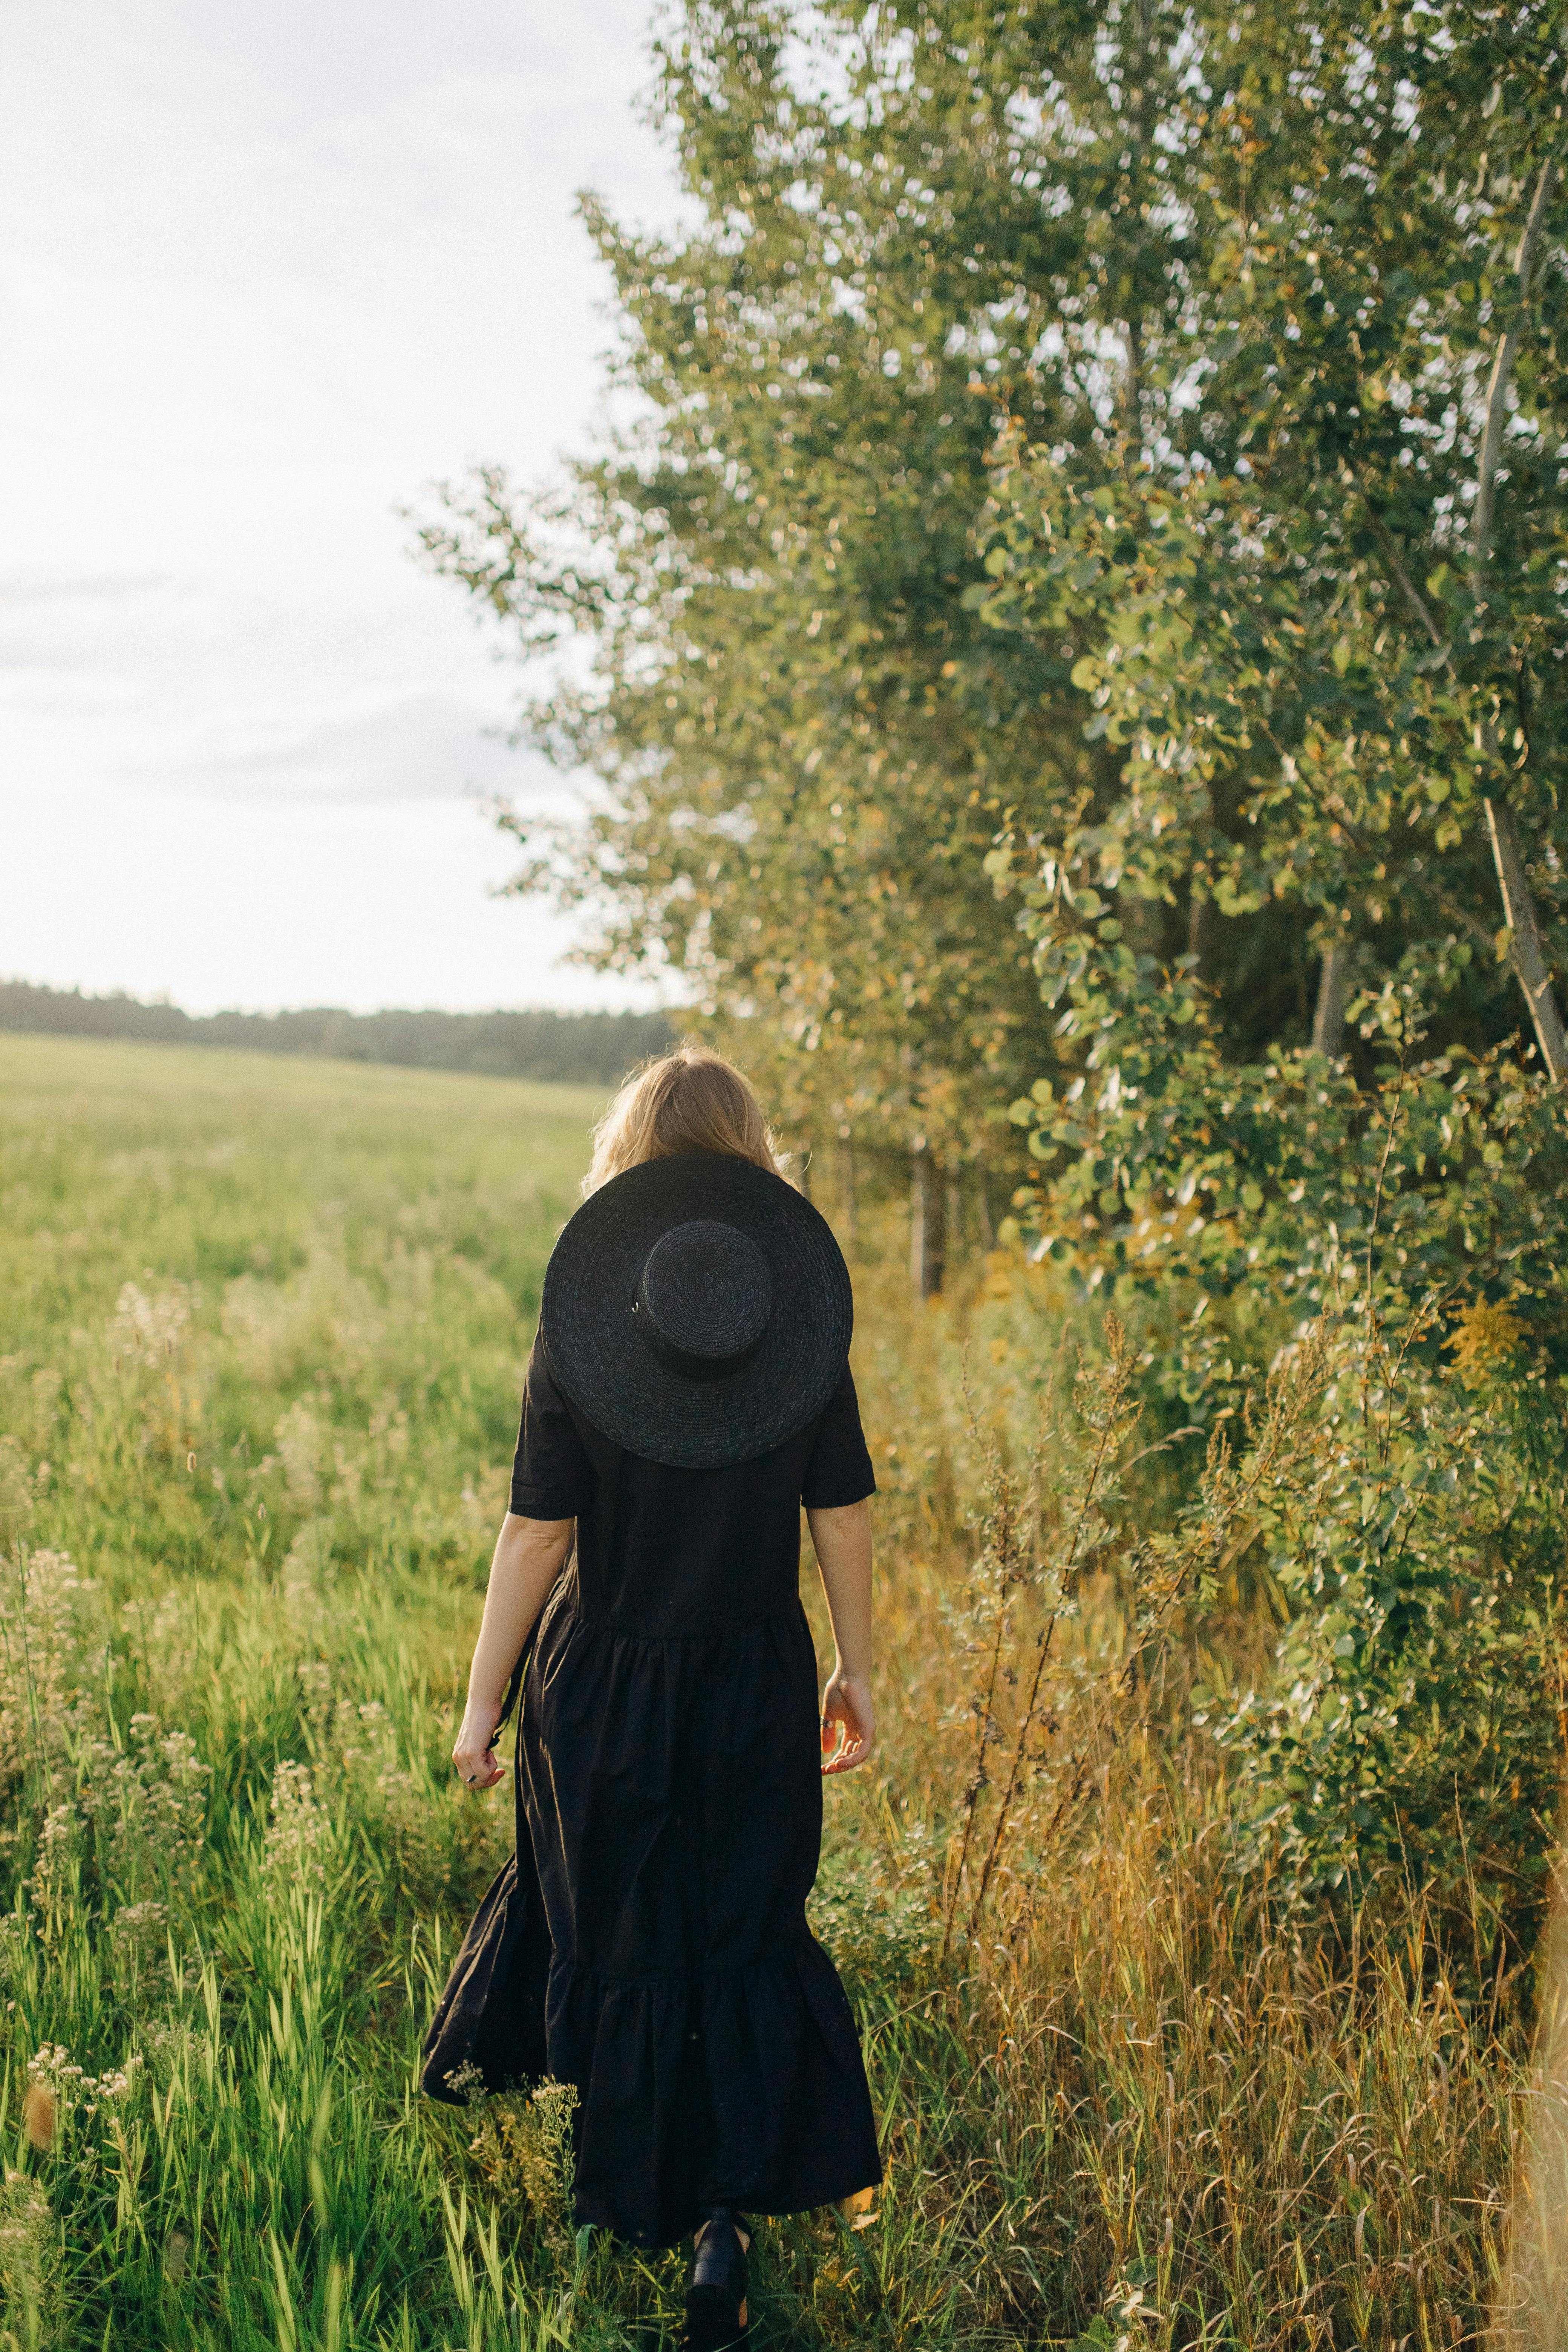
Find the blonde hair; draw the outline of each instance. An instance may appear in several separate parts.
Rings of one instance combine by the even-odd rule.
[[[676,1154],[702,1150],[743,1159],[773,1173],[782,1173],[773,1138],[757,1097],[746,1078],[721,1055],[700,1045],[683,1042],[666,1054],[650,1060],[628,1078],[594,1129],[595,1148],[591,1166],[583,1186],[585,1196],[629,1168]]]

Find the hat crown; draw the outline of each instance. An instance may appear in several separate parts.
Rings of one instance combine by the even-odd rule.
[[[766,1255],[746,1234],[731,1224],[712,1219],[696,1219],[674,1226],[659,1237],[642,1264],[633,1314],[642,1338],[668,1367],[690,1378],[714,1377],[747,1362],[763,1336],[773,1307],[773,1276]]]

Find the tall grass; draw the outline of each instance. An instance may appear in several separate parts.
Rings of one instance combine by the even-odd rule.
[[[259,2348],[654,2346],[675,2327],[682,2258],[627,2253],[569,2221],[570,2137],[555,2094],[437,2110],[413,2092],[417,2040],[468,1905],[505,1849],[510,1807],[463,1798],[447,1763],[544,1257],[583,1164],[591,1097],[462,1080],[31,1038],[0,1041],[5,1323],[0,1370],[0,1501],[8,1560],[0,1594],[0,2343]],[[880,1480],[881,1745],[874,1769],[832,1784],[816,1917],[858,2004],[889,2169],[874,2211],[775,2219],[759,2231],[753,2331],[768,2346],[1447,2346],[1478,2339],[1497,2297],[1528,2074],[1519,2019],[1455,1982],[1420,1913],[1321,1932],[1231,1869],[1224,1779],[1196,1734],[1170,1737],[1194,1580],[1223,1579],[1247,1501],[1226,1459],[1182,1444],[1142,1462],[1113,1347],[1080,1381],[1077,1347],[1100,1339],[1029,1269],[994,1259],[943,1305],[914,1312],[866,1219],[857,1361]],[[1306,1391],[1279,1403],[1282,1450],[1310,1424]]]

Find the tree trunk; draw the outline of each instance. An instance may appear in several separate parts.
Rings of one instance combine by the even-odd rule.
[[[1160,902],[1141,897],[1129,890],[1118,890],[1115,910],[1122,924],[1125,943],[1135,953],[1161,957],[1164,943],[1164,909]]]
[[[1150,95],[1151,55],[1149,0],[1135,0],[1131,12],[1131,28],[1136,47],[1133,57],[1123,56],[1124,71],[1137,74],[1132,85],[1131,180],[1133,207],[1146,215],[1151,207],[1141,202],[1150,140]],[[1128,439],[1133,450],[1142,450],[1142,410],[1144,366],[1141,317],[1131,312],[1124,322],[1125,348],[1125,378],[1124,394]]]
[[[1510,961],[1523,990],[1545,1067],[1554,1082],[1568,1077],[1568,1041],[1555,1000],[1538,918],[1524,871],[1511,811],[1504,802],[1489,799],[1484,803],[1505,919],[1514,936]]]
[[[977,1214],[981,1246],[988,1254],[995,1248],[995,1235],[990,1206],[988,1175],[984,1162],[977,1163],[975,1172]]]
[[[1519,309],[1513,324],[1500,335],[1489,383],[1482,446],[1478,466],[1477,493],[1472,518],[1472,553],[1479,593],[1482,593],[1495,517],[1496,478],[1507,415],[1507,399],[1518,348],[1522,336],[1541,236],[1556,180],[1555,160],[1549,158],[1542,167],[1515,259]]]
[[[1135,444],[1141,440],[1141,404],[1142,366],[1141,329],[1137,319],[1129,319],[1125,323],[1126,367],[1125,392],[1130,436]]]
[[[944,1187],[928,1149],[922,1145],[911,1154],[911,1233],[910,1276],[913,1297],[924,1300],[942,1292],[944,1266]]]
[[[1195,965],[1200,962],[1203,953],[1206,900],[1195,888],[1190,888],[1188,912],[1186,953],[1194,959]]]
[[[857,1169],[853,1137],[846,1133],[841,1139],[840,1154],[840,1175],[845,1237],[850,1246],[857,1246],[858,1240]]]
[[[1489,381],[1472,521],[1472,583],[1478,610],[1484,617],[1487,600],[1487,573],[1495,520],[1496,476],[1501,454],[1511,375],[1524,328],[1541,236],[1556,182],[1556,163],[1551,157],[1542,164],[1515,258],[1518,308],[1514,322],[1500,334]],[[1510,961],[1524,994],[1544,1065],[1553,1082],[1568,1077],[1568,1042],[1555,998],[1537,911],[1530,890],[1511,810],[1504,801],[1489,797],[1484,803],[1505,919],[1513,936]],[[1489,722],[1485,730],[1485,750],[1496,755],[1496,738]]]
[[[1345,1012],[1350,993],[1351,961],[1349,944],[1339,940],[1328,946],[1323,954],[1311,1033],[1311,1050],[1337,1059],[1343,1053]]]

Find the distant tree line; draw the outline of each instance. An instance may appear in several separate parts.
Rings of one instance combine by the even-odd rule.
[[[564,1012],[546,1009],[467,1013],[395,1009],[359,1015],[338,1008],[307,1008],[268,1014],[225,1012],[196,1017],[170,1003],[142,1002],[121,992],[99,997],[14,981],[0,982],[0,1031],[120,1037],[454,1070],[490,1076],[585,1083],[616,1084],[637,1061],[668,1047],[674,1033],[664,1013]]]

